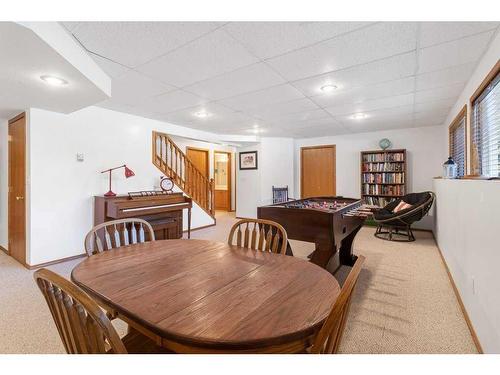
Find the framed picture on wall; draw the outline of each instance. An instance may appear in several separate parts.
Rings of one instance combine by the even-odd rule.
[[[240,152],[239,155],[239,169],[242,170],[254,170],[258,169],[258,160],[257,151],[250,151],[248,152]]]

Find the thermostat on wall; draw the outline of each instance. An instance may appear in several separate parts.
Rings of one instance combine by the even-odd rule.
[[[77,161],[83,162],[84,160],[84,154],[82,153],[77,153],[76,156]]]

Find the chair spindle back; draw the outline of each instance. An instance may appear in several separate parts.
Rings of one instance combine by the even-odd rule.
[[[126,354],[127,351],[117,332],[104,312],[86,293],[77,286],[59,275],[47,269],[39,269],[34,274],[34,278],[46,300],[67,354],[104,354],[110,352],[117,354]]]
[[[356,261],[347,278],[343,286],[340,294],[335,302],[329,315],[322,327],[319,331],[314,340],[313,346],[311,348],[311,353],[316,354],[330,354],[337,353],[342,337],[350,307],[352,293],[356,284],[365,259],[365,257],[360,255]]]
[[[287,234],[284,228],[278,223],[272,221],[260,219],[242,219],[233,225],[229,235],[228,242],[229,244],[261,251],[285,254],[288,242]]]
[[[134,218],[128,218],[105,222],[96,226],[86,235],[84,245],[88,256],[115,248],[132,244],[141,243],[155,240],[154,232],[152,226],[145,220]]]

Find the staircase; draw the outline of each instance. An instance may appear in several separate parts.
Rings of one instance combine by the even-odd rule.
[[[215,187],[214,180],[206,177],[202,173],[173,141],[167,134],[153,131],[152,140],[152,151],[153,164],[166,176],[172,179],[174,183],[188,195],[209,215],[215,219],[214,201]]]

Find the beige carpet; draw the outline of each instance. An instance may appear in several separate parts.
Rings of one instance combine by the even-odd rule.
[[[374,229],[366,227],[359,232],[355,242],[355,252],[366,256],[367,260],[356,289],[341,349],[342,353],[476,353],[476,349],[452,289],[432,235],[426,232],[416,232],[417,241],[413,243],[396,243],[379,240],[373,237]],[[27,270],[0,251],[0,280],[3,286],[0,292],[0,353],[62,353],[64,350],[44,300],[33,281],[32,272]],[[192,232],[192,238],[203,238],[226,241],[231,225],[236,221],[233,214],[217,213],[217,226]],[[314,247],[310,244],[292,240],[292,247],[295,255],[305,259]],[[68,277],[71,270],[81,259],[49,267],[55,271]],[[349,270],[343,267],[335,275],[342,281]],[[120,333],[126,331],[123,323],[115,322]]]

